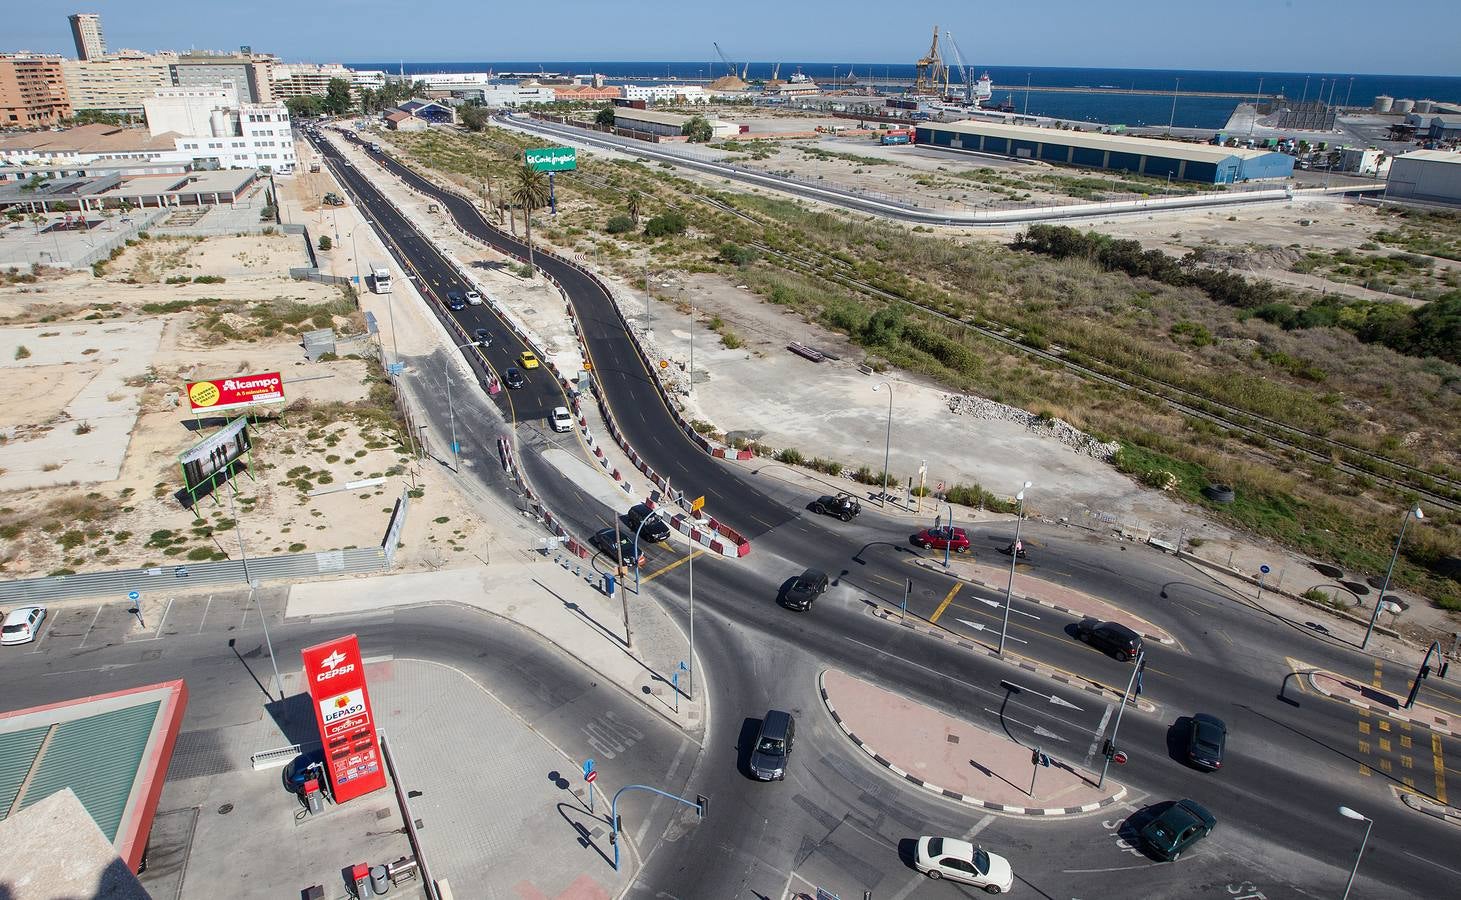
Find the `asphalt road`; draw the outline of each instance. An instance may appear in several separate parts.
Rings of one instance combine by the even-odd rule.
[[[706,494],[709,511],[756,539],[752,557],[737,563],[702,554],[696,561],[697,660],[713,693],[705,750],[686,789],[712,796],[712,815],[697,825],[673,824],[637,882],[645,896],[733,896],[776,896],[804,873],[884,894],[952,897],[949,885],[920,886],[899,857],[900,842],[923,833],[961,834],[980,826],[982,841],[1011,857],[1027,885],[1046,896],[1309,896],[1340,891],[1363,829],[1335,812],[1344,803],[1377,820],[1356,888],[1358,896],[1427,896],[1445,893],[1455,874],[1451,828],[1406,810],[1389,790],[1409,777],[1420,792],[1437,792],[1434,767],[1461,751],[1453,742],[1396,726],[1382,746],[1380,719],[1315,695],[1288,679],[1286,657],[1368,678],[1373,659],[1244,604],[1188,568],[1148,549],[1119,550],[1072,530],[1031,528],[1032,572],[1108,597],[1173,633],[1180,647],[1152,647],[1144,688],[1158,713],[1127,712],[1118,741],[1134,758],[1117,776],[1133,788],[1129,810],[1065,821],[991,819],[912,789],[871,765],[836,732],[815,694],[815,672],[832,665],[989,727],[1020,728],[999,717],[1000,683],[1015,671],[1008,664],[888,624],[866,614],[865,596],[896,604],[911,577],[910,610],[928,616],[947,595],[951,581],[908,565],[910,526],[869,512],[848,526],[801,511],[810,497],[755,467],[740,467],[708,458],[677,431],[603,291],[572,266],[540,253],[537,260],[569,291],[611,406],[637,450],[680,489]],[[1120,842],[1148,805],[1189,795],[1212,807],[1221,824],[1212,837],[1178,864],[1154,864]],[[1070,639],[1071,618],[1016,602],[1017,620],[1015,652],[1101,683],[1123,685],[1130,669]],[[807,719],[792,775],[781,785],[756,785],[736,769],[748,722],[775,705]],[[1060,736],[1080,760],[1109,732],[1100,698],[1048,684],[1078,710],[1019,708],[1020,720]],[[1232,731],[1229,762],[1221,773],[1200,775],[1178,761],[1184,716],[1199,710],[1224,716]],[[773,602],[780,584],[807,564],[826,569],[837,581],[809,615],[790,613]],[[555,511],[581,529],[599,526],[615,514],[541,470],[536,482]],[[688,619],[689,570],[668,547],[650,550],[649,589]],[[520,243],[488,225],[467,202],[403,172],[415,187],[436,196],[464,228],[508,253],[526,255]],[[959,618],[977,621],[1000,595],[963,588]],[[989,554],[1008,535],[976,528],[976,553]]]

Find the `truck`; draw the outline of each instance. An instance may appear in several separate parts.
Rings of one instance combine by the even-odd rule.
[[[374,262],[370,264],[373,289],[376,294],[387,294],[392,292],[391,279],[391,273],[388,265],[383,262]]]
[[[907,130],[890,130],[881,134],[879,140],[882,145],[910,144],[912,141],[913,134]]]

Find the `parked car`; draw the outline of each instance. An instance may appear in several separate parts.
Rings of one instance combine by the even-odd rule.
[[[553,431],[561,433],[571,432],[573,425],[573,420],[568,408],[559,406],[552,411],[550,418],[550,425]]]
[[[795,730],[794,719],[790,713],[777,710],[769,710],[764,717],[749,759],[750,773],[759,780],[771,781],[784,779],[787,765],[794,743]]]
[[[464,309],[466,305],[466,301],[461,293],[456,291],[452,291],[447,293],[447,303],[450,309],[454,311],[458,311]]]
[[[46,608],[42,606],[25,606],[12,609],[0,625],[0,645],[11,645],[29,643],[37,638],[41,624],[46,616]]]
[[[641,503],[631,507],[625,515],[625,520],[631,529],[638,530],[641,542],[647,541],[654,543],[668,540],[670,536],[670,528],[663,518],[647,505]]]
[[[782,603],[789,608],[809,612],[815,599],[827,590],[829,583],[828,575],[820,570],[808,568],[793,580],[783,593]]]
[[[533,369],[538,368],[540,364],[538,359],[535,354],[531,351],[524,350],[520,355],[519,363],[523,369]]]
[[[473,305],[482,305],[483,301],[479,292],[473,289],[468,289],[465,294],[465,298],[468,304]]]
[[[1188,747],[1188,758],[1190,763],[1196,767],[1212,771],[1221,768],[1223,761],[1227,732],[1225,723],[1216,717],[1202,713],[1196,713],[1192,718]]]
[[[633,544],[632,535],[625,535],[613,528],[605,528],[596,532],[591,539],[592,544],[620,564],[637,568],[645,563],[645,556],[641,553],[636,557]]]
[[[1189,799],[1182,799],[1175,803],[1141,829],[1140,838],[1144,846],[1161,860],[1175,861],[1192,845],[1209,834],[1216,825],[1216,818],[1201,805]]]
[[[323,750],[316,749],[299,755],[284,767],[282,777],[285,788],[294,794],[302,794],[306,782],[311,779],[319,779],[322,789],[328,790],[328,779],[324,769],[325,759]]]
[[[811,511],[820,514],[834,516],[845,522],[850,520],[860,514],[860,502],[845,491],[834,495],[823,495],[809,505]]]
[[[970,548],[970,542],[964,528],[951,528],[947,526],[943,526],[924,530],[910,537],[911,544],[922,548],[942,550],[946,548],[958,553],[967,553]]]
[[[483,328],[477,328],[473,330],[473,337],[481,348],[486,348],[491,346],[491,336],[487,329]]]
[[[1010,890],[1013,885],[1012,867],[1005,858],[966,841],[949,838],[925,836],[918,839],[914,863],[916,868],[932,879],[946,878],[951,881],[981,888],[992,895]]]
[[[514,367],[509,367],[503,371],[503,383],[510,389],[517,389],[522,388],[525,384],[525,378],[522,372],[518,369]]]
[[[1117,660],[1125,662],[1135,658],[1142,649],[1143,644],[1140,635],[1127,626],[1114,622],[1100,622],[1094,619],[1086,619],[1077,624],[1077,638],[1105,652],[1111,653]]]

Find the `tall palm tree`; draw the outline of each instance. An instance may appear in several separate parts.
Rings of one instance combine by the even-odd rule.
[[[626,201],[627,211],[636,229],[639,224],[639,220],[642,209],[642,197],[639,191],[633,190],[627,196]]]
[[[509,198],[513,204],[523,209],[529,268],[535,272],[531,231],[531,212],[545,204],[548,198],[548,189],[547,180],[543,173],[525,164],[517,172],[513,182],[508,189]]]

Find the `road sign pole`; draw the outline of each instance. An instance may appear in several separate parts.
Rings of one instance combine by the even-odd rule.
[[[554,179],[554,173],[551,169],[548,173],[550,210],[552,215],[556,216],[556,199]]]
[[[1266,576],[1271,570],[1269,566],[1265,564],[1260,567],[1259,577],[1257,581],[1258,591],[1255,602],[1261,602],[1261,599],[1264,586],[1264,580]]]
[[[1037,747],[1034,751],[1032,757],[1032,778],[1028,794],[1033,800],[1036,780],[1040,766],[1041,750]]]
[[[1132,690],[1144,661],[1144,649],[1137,655],[1132,673],[1116,718],[1109,741],[1110,746],[1114,747],[1121,720]],[[1102,770],[1096,788],[1101,789],[1111,762],[1111,755],[1106,755]]]

